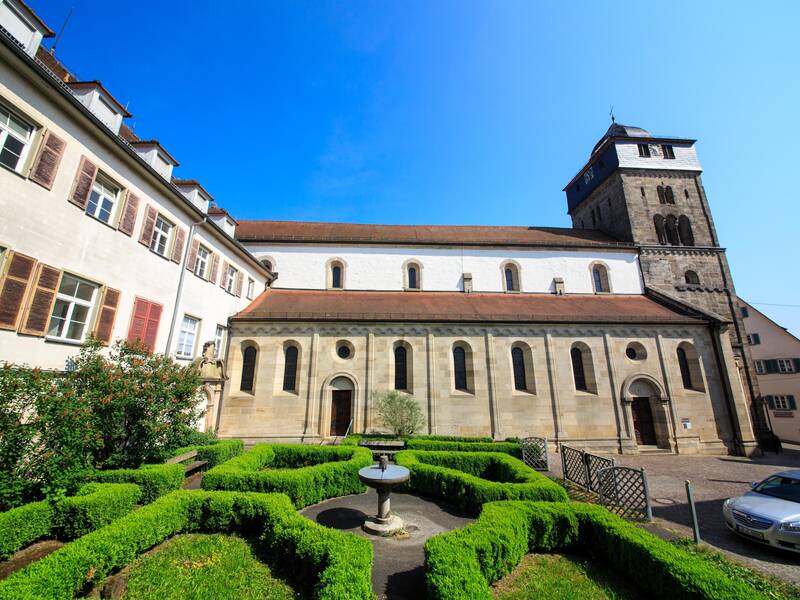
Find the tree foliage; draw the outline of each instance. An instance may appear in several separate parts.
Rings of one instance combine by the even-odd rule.
[[[394,390],[390,390],[377,395],[376,400],[378,414],[385,425],[397,436],[405,436],[412,435],[422,427],[424,423],[423,413],[418,402],[413,396]]]

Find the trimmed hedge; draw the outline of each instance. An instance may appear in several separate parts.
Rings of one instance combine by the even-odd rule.
[[[158,465],[143,465],[137,469],[120,469],[94,472],[90,477],[91,480],[108,483],[134,483],[142,489],[141,502],[146,504],[169,492],[180,488],[184,480],[184,466],[179,464],[160,464]]]
[[[469,443],[492,443],[495,441],[490,437],[466,437],[458,436],[436,435],[397,436],[390,434],[351,434],[340,443],[343,445],[358,445],[361,440],[403,440],[407,442],[415,440],[419,440],[447,442],[456,442],[464,444]]]
[[[75,496],[63,498],[53,502],[46,501],[34,502],[0,514],[0,560],[7,559],[19,550],[40,539],[51,536],[63,541],[74,539],[106,525],[131,511],[142,495],[138,486],[133,484],[108,484],[90,483],[81,487]]]
[[[265,444],[258,444],[243,454],[208,471],[202,481],[202,488],[208,490],[222,490],[264,492],[279,492],[287,494],[298,508],[314,504],[329,498],[365,492],[366,488],[358,479],[358,470],[363,467],[372,464],[372,454],[368,449],[355,447]]]
[[[372,546],[370,542],[353,534],[326,528],[300,516],[286,495],[224,492],[175,491],[99,530],[84,536],[0,582],[0,597],[10,600],[28,598],[71,598],[136,559],[141,553],[175,534],[187,532],[237,532],[247,535],[257,532],[271,555],[282,559],[298,580],[313,585],[314,597],[323,600],[373,598],[371,587]]]
[[[239,439],[228,439],[226,440],[218,440],[206,445],[193,445],[184,447],[177,449],[170,453],[170,457],[175,457],[193,451],[197,451],[197,460],[207,461],[209,469],[242,454],[244,447],[243,441]]]
[[[564,488],[545,476],[531,469],[519,460],[503,453],[480,452],[435,452],[408,450],[396,453],[395,458],[397,464],[408,467],[412,475],[404,488],[455,504],[466,511],[477,514],[485,502],[500,500],[533,500],[555,502],[568,502],[568,496]]]
[[[751,586],[730,577],[717,567],[623,520],[601,507],[575,503],[552,503],[509,501],[486,503],[477,521],[461,529],[436,536],[425,542],[427,596],[433,600],[492,599],[490,585],[512,571],[527,552],[561,549],[578,549],[587,551],[624,575],[647,595],[671,600],[686,599],[732,600],[742,598],[766,598]]]
[[[412,438],[406,441],[406,448],[413,450],[436,451],[482,452],[502,452],[521,459],[522,455],[521,445],[519,443],[501,442],[471,442],[440,440],[436,440],[428,438]]]

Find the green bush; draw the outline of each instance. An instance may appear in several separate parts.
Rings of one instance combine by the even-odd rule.
[[[328,498],[364,492],[366,488],[358,479],[358,470],[363,467],[372,464],[371,452],[364,448],[329,446],[259,444],[243,454],[208,471],[202,481],[202,489],[265,492],[279,492],[287,494],[298,508],[317,503]]]
[[[342,440],[341,445],[358,445],[363,440],[403,440],[407,442],[413,441],[452,442],[457,442],[461,444],[477,444],[481,443],[486,444],[495,442],[492,437],[468,437],[437,435],[425,435],[401,436],[390,434],[352,434]],[[512,440],[506,440],[507,442]]]
[[[110,523],[131,511],[141,495],[139,487],[132,484],[103,484],[94,483],[84,485],[75,496],[62,498],[56,501],[41,501],[28,504],[0,514],[0,560],[6,559],[19,550],[38,540],[49,536],[64,541],[74,539]]]
[[[563,549],[579,549],[590,553],[624,575],[647,595],[671,600],[697,598],[715,600],[765,597],[751,587],[729,577],[718,568],[656,537],[600,507],[581,504],[509,501],[487,503],[476,522],[460,529],[433,537],[425,543],[427,595],[434,600],[491,599],[490,584],[511,572],[527,552]]]
[[[377,414],[381,422],[396,435],[401,436],[412,435],[424,425],[424,417],[419,401],[409,394],[395,390],[389,390],[383,392],[375,393],[373,399]]]
[[[314,597],[325,600],[373,598],[371,588],[372,546],[368,541],[355,535],[326,528],[300,516],[286,495],[222,492],[176,491],[99,530],[84,536],[0,582],[0,597],[10,600],[28,598],[71,598],[136,559],[141,553],[175,534],[187,532],[239,532],[245,535],[259,533],[270,554],[284,561],[286,566],[313,587]]]
[[[208,462],[208,467],[210,468],[227,461],[241,454],[244,449],[244,444],[242,440],[236,439],[231,439],[227,440],[219,440],[213,441],[209,444],[184,446],[175,450],[170,453],[170,457],[175,457],[193,451],[197,451],[197,460],[203,460]]]
[[[438,440],[433,440],[429,438],[412,438],[406,441],[406,448],[413,450],[438,451],[482,452],[502,452],[518,458],[522,457],[521,445],[517,443],[500,442],[496,443],[492,442],[469,442]]]
[[[138,469],[122,469],[103,471],[97,471],[91,474],[90,479],[95,481],[109,483],[133,483],[141,487],[141,502],[146,504],[169,492],[180,488],[184,480],[184,466],[179,464],[160,464],[158,465],[143,465]]]
[[[520,499],[559,502],[568,502],[567,492],[555,482],[531,469],[519,460],[506,454],[485,452],[435,452],[408,450],[396,453],[395,458],[397,464],[408,467],[411,473],[410,480],[404,487],[422,494],[452,503],[476,515],[484,503],[491,501]]]

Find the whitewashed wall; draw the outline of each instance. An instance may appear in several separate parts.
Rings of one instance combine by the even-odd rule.
[[[616,142],[616,149],[620,167],[667,170],[690,170],[701,171],[702,169],[694,146],[673,144],[675,159],[664,159],[661,153],[661,144],[656,144],[660,156],[652,156],[648,158],[639,156],[638,146],[637,142],[629,142]]]
[[[513,260],[520,266],[521,292],[552,292],[553,277],[564,278],[566,293],[593,293],[589,266],[597,260],[608,266],[612,292],[624,294],[642,294],[643,290],[636,254],[632,252],[598,251],[539,250],[409,247],[270,245],[249,244],[246,248],[259,258],[270,258],[273,262],[273,269],[280,274],[273,287],[299,289],[324,289],[326,285],[326,263],[333,258],[341,259],[346,264],[345,287],[352,290],[403,290],[403,264],[412,259],[422,266],[422,289],[428,291],[462,291],[462,273],[472,273],[474,291],[491,292],[503,292],[502,265],[506,260]]]

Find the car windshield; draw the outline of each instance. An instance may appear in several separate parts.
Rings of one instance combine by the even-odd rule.
[[[775,497],[794,502],[800,503],[800,478],[796,478],[778,475],[774,475],[764,480],[754,488],[755,492]]]

